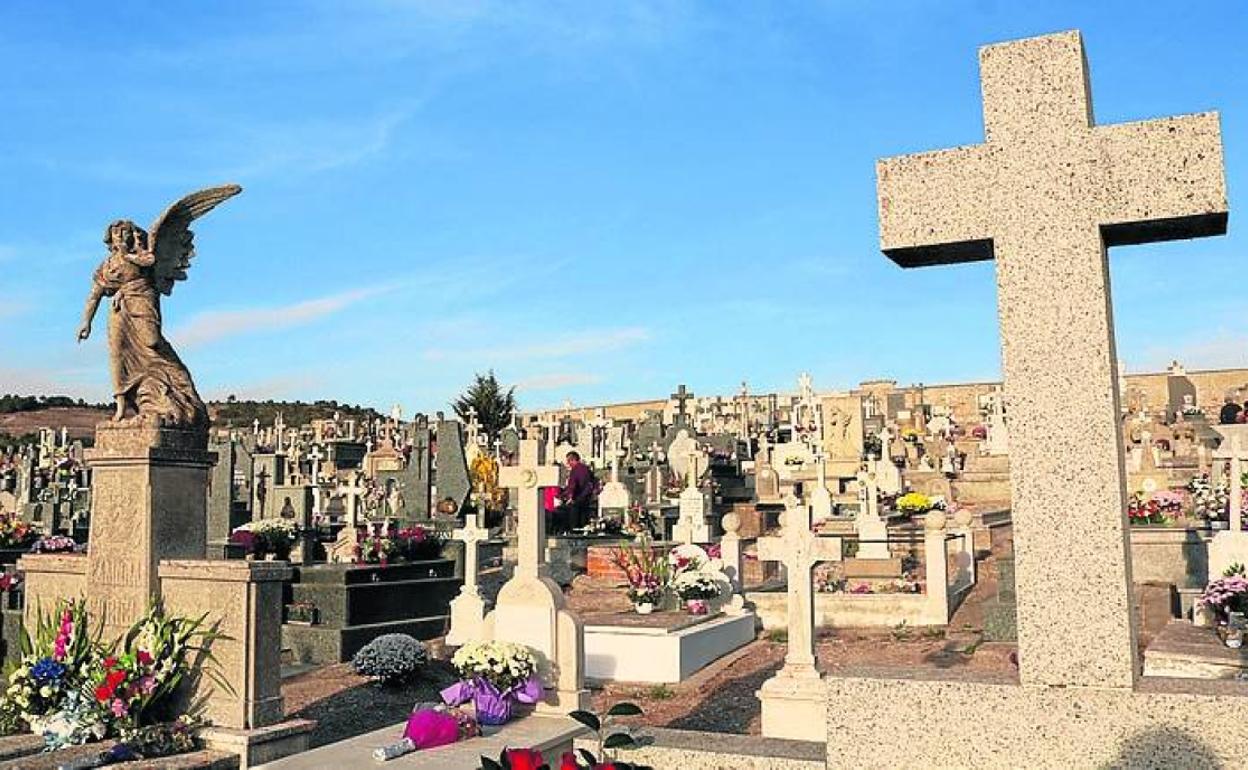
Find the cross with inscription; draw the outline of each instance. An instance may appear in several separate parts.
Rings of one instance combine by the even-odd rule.
[[[544,558],[546,539],[546,525],[544,512],[542,508],[542,488],[560,485],[560,466],[545,464],[545,445],[537,439],[524,439],[519,444],[519,465],[502,467],[499,473],[499,484],[503,487],[517,490],[516,507],[518,519],[518,554],[516,574],[525,577],[544,577],[547,569]]]
[[[812,531],[812,515],[809,507],[789,497],[782,515],[780,536],[760,537],[757,542],[759,560],[782,562],[786,568],[788,633],[787,650],[783,675],[790,677],[819,677],[815,665],[814,642],[814,601],[812,579],[812,570],[816,563],[828,561],[840,561],[842,556],[842,543],[840,538],[819,536]]]
[[[877,164],[881,249],[901,267],[911,267],[995,259],[1004,381],[1010,412],[1011,479],[1016,557],[1020,678],[1023,684],[1132,687],[1138,672],[1125,523],[1125,496],[1116,361],[1106,247],[1223,234],[1227,226],[1227,203],[1218,115],[1209,113],[1113,125],[1095,125],[1082,39],[1076,31],[981,48],[980,68],[986,141],[982,144],[884,159]],[[1054,436],[1080,436],[1078,452],[1054,443]],[[1072,624],[1069,613],[1074,604],[1093,609]],[[1062,554],[1060,568],[1054,568],[1054,554]]]

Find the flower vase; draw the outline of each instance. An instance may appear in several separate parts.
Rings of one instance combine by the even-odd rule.
[[[642,615],[648,615],[652,613],[654,609],[653,603],[649,602],[642,602],[634,605],[634,608],[637,614]]]
[[[489,681],[479,680],[474,690],[473,699],[478,724],[496,726],[505,724],[512,718],[513,704],[513,698],[508,694],[500,693]]]

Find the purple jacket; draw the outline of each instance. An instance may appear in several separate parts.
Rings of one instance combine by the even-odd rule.
[[[590,468],[585,463],[579,463],[570,470],[567,484],[562,491],[560,496],[566,502],[580,502],[592,499],[596,492],[596,484]]]

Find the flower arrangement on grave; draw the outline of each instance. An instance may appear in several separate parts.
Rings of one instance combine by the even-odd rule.
[[[60,602],[52,614],[40,615],[0,702],[0,725],[7,733],[26,728],[43,737],[49,750],[119,736],[136,757],[138,748],[150,752],[179,743],[175,734],[182,729],[168,722],[175,702],[172,696],[191,671],[192,664],[200,666],[201,673],[224,687],[209,647],[218,635],[204,626],[204,617],[197,620],[167,617],[157,603],[118,641],[106,647],[90,629],[91,621],[83,601]],[[164,733],[168,741],[157,740]]]
[[[264,519],[245,523],[231,533],[230,542],[243,546],[248,553],[258,558],[262,558],[271,554],[278,560],[288,559],[292,548],[296,540],[299,530],[294,520],[280,519]]]
[[[597,535],[619,535],[624,533],[624,524],[623,517],[618,515],[606,515],[599,516],[590,521],[583,529],[586,534]]]
[[[33,524],[23,520],[13,513],[0,512],[0,548],[24,548],[32,544],[39,536],[39,529]]]
[[[635,503],[630,506],[630,511],[622,527],[620,534],[633,537],[636,541],[649,540],[655,536],[658,528],[654,514],[639,503]]]
[[[909,443],[918,443],[922,436],[921,432],[917,429],[912,427],[906,427],[901,430],[900,435],[901,439]]]
[[[983,425],[976,425],[971,430],[971,436],[978,440],[986,440],[988,437],[988,428]]]
[[[829,562],[821,562],[815,566],[812,572],[812,582],[815,592],[831,593],[846,592],[848,581],[843,575],[843,569],[839,563]]]
[[[356,548],[355,563],[360,564],[376,564],[382,566],[386,566],[399,555],[399,544],[394,538],[384,534],[371,533],[360,541]]]
[[[79,549],[77,542],[68,536],[60,535],[49,535],[40,538],[35,541],[31,547],[31,553],[55,554],[58,553],[72,553]]]
[[[1236,564],[1227,569],[1222,577],[1210,582],[1196,602],[1197,607],[1214,613],[1222,624],[1228,622],[1230,613],[1241,613],[1248,612],[1248,579],[1245,575],[1244,565]]]
[[[660,603],[669,589],[671,574],[668,558],[657,555],[647,539],[643,539],[638,547],[622,546],[613,553],[614,563],[624,572],[629,585],[628,595],[638,614],[648,614]]]
[[[473,641],[462,646],[452,657],[452,663],[461,677],[461,681],[441,691],[441,697],[448,706],[457,706],[469,701],[473,702],[478,722],[483,725],[501,725],[510,720],[516,703],[535,704],[543,697],[543,686],[537,671],[537,660],[532,650],[520,644],[498,641]]]
[[[460,709],[449,708],[441,704],[434,706],[418,706],[408,718],[402,739],[396,743],[376,749],[373,753],[374,760],[382,762],[403,756],[417,750],[434,748],[481,735],[481,728],[475,717]]]
[[[392,536],[396,543],[396,553],[399,558],[409,561],[422,561],[440,558],[445,539],[436,530],[418,525],[414,525],[397,530]]]
[[[709,601],[718,597],[722,592],[722,584],[709,573],[700,571],[687,571],[677,575],[673,581],[673,587],[679,597],[686,602],[686,607],[690,614],[700,615],[709,613]]]
[[[1192,512],[1196,517],[1212,520],[1224,518],[1229,510],[1229,486],[1224,483],[1214,486],[1208,474],[1201,474],[1191,479],[1188,485],[1188,490],[1191,494]]]
[[[496,458],[482,451],[473,460],[469,469],[469,473],[474,499],[478,507],[487,511],[501,511],[505,504],[506,490],[500,487],[498,482],[499,474],[499,467]]]
[[[597,753],[584,749],[579,749],[575,752],[564,752],[557,767],[553,768],[546,763],[541,751],[530,748],[505,748],[497,760],[482,756],[480,770],[655,770],[651,767],[632,763],[615,758],[611,753],[618,749],[636,748],[643,745],[631,728],[619,724],[618,718],[642,715],[642,710],[633,703],[620,702],[613,705],[602,718],[592,712],[581,710],[571,712],[568,716],[584,725],[593,731],[598,741]]]
[[[906,515],[921,515],[937,507],[935,499],[919,492],[909,492],[896,499],[894,504],[897,511]]]

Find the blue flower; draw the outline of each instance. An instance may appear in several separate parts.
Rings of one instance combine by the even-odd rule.
[[[41,658],[31,669],[30,675],[39,685],[57,683],[63,678],[66,672],[66,667],[62,664],[50,658]]]

